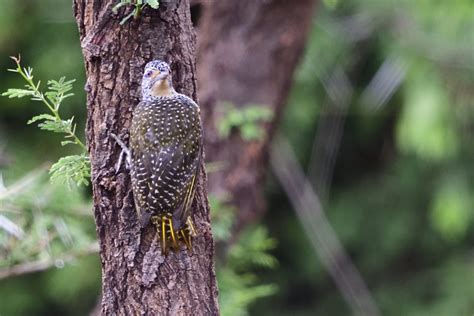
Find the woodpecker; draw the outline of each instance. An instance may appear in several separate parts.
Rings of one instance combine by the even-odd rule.
[[[167,254],[169,249],[179,250],[183,243],[190,251],[192,247],[192,238],[195,234],[192,218],[192,210],[191,205],[195,194],[197,178],[199,172],[202,146],[202,131],[199,106],[190,98],[175,91],[172,84],[172,74],[169,66],[165,61],[156,60],[148,63],[145,67],[141,85],[142,99],[133,112],[133,116],[130,131],[130,140],[129,163],[131,171],[132,188],[136,207],[142,227],[146,225],[151,221],[157,229],[157,235],[160,241],[163,254]]]

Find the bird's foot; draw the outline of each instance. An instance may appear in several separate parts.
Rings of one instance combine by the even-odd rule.
[[[125,154],[125,166],[127,170],[130,170],[131,164],[131,153],[129,149],[121,139],[117,137],[118,136],[113,133],[110,134],[112,137],[122,149],[119,156],[118,161],[115,167],[116,174],[118,173],[121,166],[124,154]]]

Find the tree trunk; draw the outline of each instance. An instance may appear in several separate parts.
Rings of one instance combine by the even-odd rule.
[[[205,128],[205,142],[208,153],[208,161],[224,163],[222,169],[210,175],[209,188],[212,193],[222,197],[229,194],[239,211],[238,223],[241,227],[247,222],[255,219],[265,207],[262,194],[264,173],[267,159],[267,149],[292,84],[294,71],[301,56],[313,16],[315,0],[277,0],[267,1],[241,0],[239,1],[203,1],[203,14],[200,20],[198,73],[203,117]],[[265,123],[265,134],[263,138],[255,141],[244,141],[238,133],[232,133],[226,140],[219,136],[216,125],[222,118],[221,106],[226,101],[240,108],[250,105],[256,105],[269,108],[274,114],[270,122]]]
[[[102,267],[102,315],[218,315],[217,290],[213,261],[214,247],[210,227],[209,208],[205,190],[206,176],[202,170],[193,209],[197,233],[191,253],[184,250],[163,257],[153,227],[140,228],[134,207],[128,170],[123,170],[115,176],[114,168],[120,149],[110,136],[112,132],[127,140],[132,110],[139,100],[139,89],[144,65],[150,60],[161,59],[170,63],[173,73],[174,83],[177,90],[196,99],[195,52],[195,36],[191,24],[188,0],[162,2],[158,11],[147,7],[138,19],[129,21],[120,27],[119,22],[131,9],[127,7],[123,8],[116,14],[112,13],[112,8],[118,1],[74,0],[74,12],[79,28],[87,75],[87,138],[92,167],[92,181],[94,208]]]

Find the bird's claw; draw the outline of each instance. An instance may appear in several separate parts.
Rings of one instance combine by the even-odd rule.
[[[125,166],[127,170],[130,170],[131,164],[131,154],[129,149],[122,140],[120,140],[114,133],[110,133],[111,136],[117,143],[122,149],[119,156],[118,161],[115,167],[115,173],[116,175],[119,171],[122,163],[124,153],[126,155],[125,162]]]

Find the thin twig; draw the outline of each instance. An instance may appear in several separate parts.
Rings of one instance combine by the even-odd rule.
[[[63,96],[61,95],[59,100],[56,105],[49,101],[45,96],[39,89],[40,81],[38,81],[36,85],[33,81],[32,68],[22,68],[20,62],[20,57],[16,57],[12,56],[11,59],[13,59],[17,66],[17,69],[9,69],[9,71],[16,72],[20,74],[24,79],[27,83],[31,90],[33,99],[43,102],[58,121],[62,120],[60,116],[58,111],[60,102],[63,100]],[[68,126],[66,130],[67,137],[74,139],[74,142],[78,145],[86,152],[87,149],[83,142],[79,139],[75,133],[75,128]]]
[[[377,306],[360,274],[341,244],[324,213],[319,199],[309,183],[295,157],[293,151],[287,141],[280,138],[276,140],[271,149],[271,167],[288,196],[305,231],[315,251],[335,282],[345,300],[356,315],[373,316],[379,315]]]
[[[99,249],[99,246],[97,242],[94,242],[87,248],[82,251],[76,253],[72,252],[64,255],[58,258],[54,258],[24,263],[12,266],[12,267],[0,269],[0,280],[11,277],[30,273],[43,271],[49,269],[53,267],[63,267],[67,263],[77,259],[78,258],[93,254],[98,253]]]
[[[7,188],[1,189],[0,187],[0,201],[7,198],[11,198],[12,196],[21,192],[24,188],[28,186],[35,181],[42,175],[47,168],[46,164],[30,172],[26,175]]]
[[[308,172],[309,178],[313,186],[324,205],[329,198],[330,186],[332,180],[335,163],[337,158],[344,128],[345,122],[353,93],[353,86],[344,70],[339,66],[334,69],[331,75],[321,81],[328,96],[327,107],[327,112],[323,112],[319,119],[317,132],[314,139]]]

